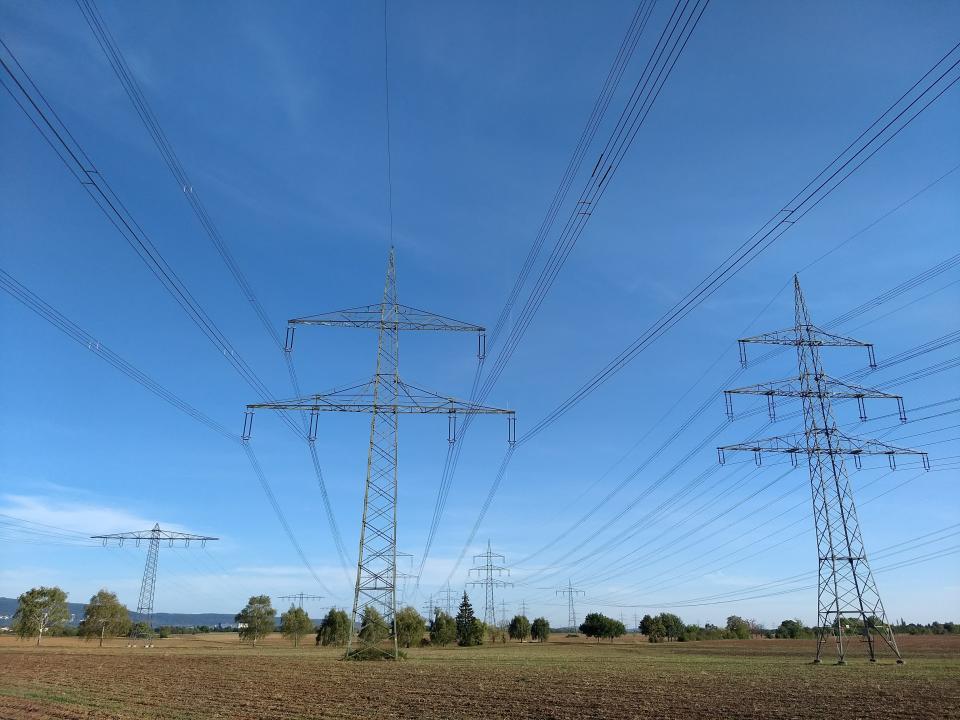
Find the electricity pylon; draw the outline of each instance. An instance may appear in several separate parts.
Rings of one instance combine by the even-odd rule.
[[[489,539],[486,552],[474,556],[475,563],[478,559],[483,559],[483,564],[470,569],[469,573],[477,572],[480,579],[469,581],[468,585],[482,585],[485,589],[484,622],[491,627],[496,626],[496,610],[494,596],[494,588],[512,586],[511,582],[500,579],[505,571],[509,577],[509,569],[503,566],[494,564],[494,559],[498,557],[501,562],[506,562],[503,555],[492,552]]]
[[[291,351],[297,326],[324,326],[377,329],[378,337],[375,375],[367,383],[288,401],[249,404],[245,417],[243,439],[250,439],[253,411],[258,408],[309,413],[308,438],[316,439],[319,412],[371,413],[371,419],[363,509],[351,629],[346,658],[382,655],[396,660],[399,656],[395,628],[397,573],[397,498],[398,414],[432,414],[448,416],[448,441],[454,442],[457,415],[500,414],[508,416],[508,443],[515,442],[515,413],[511,410],[484,406],[443,396],[400,379],[398,345],[400,331],[435,331],[476,332],[478,336],[478,355],[482,358],[485,351],[485,328],[400,304],[397,300],[395,252],[390,248],[382,303],[293,319],[288,322],[286,349]],[[378,629],[363,625],[367,607],[377,610],[384,624]],[[380,639],[388,633],[392,636],[390,650],[382,649]]]
[[[572,633],[578,632],[578,627],[575,609],[574,597],[577,595],[585,596],[585,591],[573,587],[571,582],[568,578],[568,584],[567,588],[562,588],[556,591],[556,595],[566,595],[568,600],[568,623]]]
[[[135,541],[137,548],[143,540],[149,541],[147,556],[136,612],[145,618],[148,626],[152,628],[152,619],[154,608],[154,600],[159,550],[161,540],[168,542],[168,547],[173,547],[177,542],[182,542],[184,547],[189,547],[191,541],[201,543],[201,547],[205,547],[206,542],[219,539],[215,537],[163,530],[156,523],[152,530],[137,531],[91,536],[94,539],[101,539],[106,546],[110,541],[116,541],[121,547],[126,540]]]
[[[442,596],[444,609],[447,615],[454,616],[454,609],[457,593],[451,589],[451,588],[448,582],[446,587],[437,592],[438,598]]]
[[[437,607],[434,602],[434,596],[430,595],[424,603],[423,605],[423,609],[428,622],[432,622],[434,618]]]
[[[832,407],[832,399],[857,399],[861,419],[865,419],[864,398],[887,398],[897,401],[901,421],[905,422],[902,397],[845,383],[824,374],[819,354],[820,348],[830,346],[867,348],[870,367],[876,367],[872,344],[829,333],[812,324],[798,279],[794,275],[795,327],[739,340],[741,363],[746,366],[746,343],[796,346],[799,369],[799,377],[726,391],[728,415],[732,412],[731,397],[734,393],[767,396],[771,418],[775,417],[773,397],[801,398],[803,405],[805,432],[801,435],[779,436],[718,448],[720,463],[724,461],[724,451],[751,451],[760,466],[763,452],[786,453],[795,466],[800,453],[806,454],[810,476],[819,565],[817,642],[815,663],[821,662],[821,654],[829,633],[835,641],[838,665],[845,662],[846,645],[844,616],[855,618],[872,662],[876,661],[874,635],[882,639],[896,656],[898,664],[903,661],[867,560],[844,456],[851,455],[859,469],[862,455],[885,455],[893,470],[897,454],[919,456],[925,468],[929,469],[929,460],[925,452],[895,447],[878,441],[850,437],[838,429]]]
[[[325,596],[314,595],[301,592],[295,594],[278,596],[278,599],[283,600],[297,601],[297,607],[302,609],[304,601],[320,601]]]

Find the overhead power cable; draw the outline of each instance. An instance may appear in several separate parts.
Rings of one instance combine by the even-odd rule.
[[[690,394],[737,344],[725,348],[704,372],[673,404],[611,467],[586,488],[572,505],[580,507],[580,498],[591,496],[594,488],[620,465],[639,447],[645,442],[654,430],[662,428],[667,419]],[[955,255],[899,285],[895,288],[855,309],[839,319],[845,321],[865,312],[950,269],[960,262],[960,255]],[[901,202],[806,265],[802,270],[807,270],[852,241],[865,233],[937,185],[960,168],[959,163]],[[582,525],[603,506],[612,500],[637,474],[631,473],[601,500],[543,546],[524,557],[513,562],[514,566],[523,565],[553,547],[562,540],[570,538],[572,532]],[[697,419],[709,408],[724,389],[731,386],[742,373],[743,369],[737,369],[721,383],[718,387],[705,401],[644,463],[644,467],[663,452]],[[739,335],[747,335],[749,330],[789,285],[787,280]],[[783,351],[777,347],[753,363],[759,363]],[[837,319],[824,326],[829,328],[840,324]],[[926,295],[911,302],[925,299]]]
[[[960,42],[952,48],[848,145],[792,198],[722,262],[603,368],[516,440],[516,447],[520,447],[551,425],[628,364],[727,283],[798,222],[828,197],[846,180],[912,123],[920,115],[960,80]],[[503,473],[497,473],[451,574],[455,572],[466,553],[503,479]]]
[[[765,590],[814,576],[816,572],[805,572],[799,574],[732,591],[649,605],[636,605],[636,607],[692,607],[742,601],[764,597],[752,594],[760,590]],[[956,530],[957,525],[951,525],[883,548],[872,555],[873,560],[886,559],[955,537],[959,534]],[[960,545],[953,545],[928,551],[907,560],[897,561],[877,570],[890,570],[948,556],[960,551]],[[812,589],[815,585],[791,588],[789,592],[795,592]],[[632,607],[632,606],[610,603],[613,607]]]
[[[0,39],[4,53],[0,57],[0,64],[6,76],[0,75],[0,81],[16,103],[75,178],[174,300],[247,384],[266,402],[274,398],[268,387],[235,348],[177,275],[95,166],[7,45]],[[143,99],[137,109],[156,129],[152,136],[175,175],[182,171],[176,156]],[[329,501],[322,475],[317,472],[328,521],[344,572],[348,573],[345,549]],[[193,192],[186,194],[198,204],[191,204],[208,233],[216,237],[215,244],[230,252]],[[301,440],[308,441],[307,431],[282,412],[281,419]],[[141,97],[138,87],[134,85],[136,99]],[[136,83],[132,76],[126,74],[130,82]]]
[[[710,0],[678,0],[649,56],[643,69],[575,204],[571,207],[565,224],[560,233],[488,374],[478,388],[479,373],[470,400],[482,404],[486,400],[596,208],[676,65]],[[603,108],[592,128],[590,120],[585,133],[566,174],[519,276],[498,320],[494,339],[498,339],[506,321],[511,316],[516,299],[528,276],[583,159],[581,153],[587,150],[616,87],[612,83],[607,98],[601,92],[601,100],[595,108]],[[609,79],[614,78],[617,85],[652,10],[652,5],[639,7],[620,51],[629,48],[629,53],[619,54]],[[444,469],[440,490],[445,496],[452,481],[459,454],[458,449]],[[443,509],[442,505],[435,514],[438,522]],[[427,556],[425,551],[421,567]]]
[[[638,5],[586,123],[564,171],[563,175],[512,288],[494,325],[487,335],[486,344],[487,353],[495,348],[530,273],[536,264],[545,241],[550,232],[589,149],[630,62],[655,6],[655,0],[645,0]],[[467,416],[454,442],[448,447],[425,545],[417,575],[418,584],[431,549],[440,520],[443,515],[466,435],[473,420],[472,416]],[[471,402],[477,402],[484,357],[481,355],[469,395]]]
[[[550,573],[543,569],[532,574],[530,578],[554,575],[563,572],[564,567],[589,567],[589,559],[608,552],[619,547],[661,518],[665,510],[683,499],[689,493],[691,488],[699,485],[699,475],[686,486],[614,536],[593,549],[585,552],[561,565],[553,564]],[[960,365],[960,358],[954,358],[949,361],[935,364],[931,366],[888,381],[877,386],[883,388],[895,387]],[[611,563],[607,562],[604,566],[604,573],[612,574],[616,571],[639,565],[651,558],[662,555],[657,551],[648,551],[643,555],[624,564],[626,559],[647,548],[642,544]],[[883,363],[878,369],[890,367],[918,356],[923,352],[910,353],[905,351],[900,358]],[[720,519],[740,505],[739,500],[736,504],[717,514],[709,521],[695,528],[696,532],[708,525]],[[608,526],[626,514],[626,510],[636,506],[640,501],[637,499],[628,504],[613,520],[606,524]],[[926,353],[942,347],[935,341],[918,346],[931,348]],[[780,418],[784,420],[801,417],[802,412],[794,412]],[[750,434],[751,438],[756,437],[766,426],[765,424]],[[709,472],[720,466],[712,462],[705,472]],[[765,410],[758,408],[748,414],[759,414]],[[578,582],[584,582],[585,578],[580,578]],[[798,488],[804,487],[806,483],[802,483]],[[899,423],[895,427],[899,428],[903,425]],[[915,422],[926,419],[918,418]],[[564,558],[569,558],[570,552]],[[591,578],[595,583],[597,578]]]
[[[713,404],[724,388],[728,387],[744,372],[741,367],[731,374],[653,454],[632,472],[573,525],[562,532],[545,546],[520,560],[517,564],[526,563],[565,538],[612,499],[672,443]],[[947,258],[866,302],[826,323],[825,328],[832,329],[857,317],[960,265],[960,254]],[[878,370],[896,365],[926,353],[948,346],[958,340],[957,332],[951,332],[881,361]],[[939,372],[953,367],[953,361],[948,360],[932,368],[915,372],[898,379],[900,384],[924,377],[927,372]],[[722,422],[696,446],[701,449],[725,427],[726,423]],[[769,351],[755,360],[753,364],[765,361],[782,352],[781,347]],[[670,470],[671,474],[675,473],[696,456],[696,452],[691,452],[679,463]],[[766,412],[762,407],[746,413],[741,413],[739,417],[746,417]],[[851,373],[847,378],[854,381],[865,375],[865,371]],[[634,506],[649,493],[645,491],[640,497],[627,505],[627,509]],[[622,518],[626,513],[622,507],[616,518]],[[613,522],[605,522],[602,528],[610,528]],[[717,466],[712,463],[709,469],[717,470]],[[780,419],[798,416],[794,413]]]
[[[960,43],[958,43],[810,181],[762,226],[660,318],[601,370],[517,440],[521,444],[531,439],[618,372],[690,312],[705,301],[831,194],[849,177],[907,127],[924,111],[960,80]]]
[[[111,33],[94,0],[76,0],[78,6],[106,58],[170,172],[201,226],[267,333],[281,353],[296,397],[303,396],[291,353],[287,351],[285,340],[269,318],[252,285],[244,274],[229,246],[201,199],[198,192],[148,101],[118,44]],[[315,446],[304,433],[298,433],[309,447],[313,468],[321,494],[328,523],[344,567],[347,563],[347,556],[328,494]],[[306,431],[306,414],[301,417],[302,430]]]
[[[0,289],[8,293],[46,321],[75,341],[167,403],[226,439],[241,446],[284,531],[304,565],[318,583],[326,592],[331,593],[312,567],[275,496],[267,478],[249,443],[243,442],[240,436],[227,430],[219,423],[171,391],[111,350],[98,339],[80,327],[0,268]]]

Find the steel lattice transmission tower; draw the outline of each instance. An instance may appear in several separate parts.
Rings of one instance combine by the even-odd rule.
[[[585,591],[573,587],[572,582],[568,579],[568,586],[555,591],[557,595],[566,595],[568,602],[568,623],[572,633],[578,632],[578,627],[574,600],[576,595],[585,596]]]
[[[508,443],[515,440],[515,413],[511,410],[484,406],[443,396],[403,381],[399,373],[399,336],[401,331],[433,331],[476,332],[478,336],[478,355],[484,357],[485,328],[400,304],[397,299],[395,253],[391,246],[381,303],[293,319],[288,322],[286,350],[291,351],[297,326],[324,326],[377,329],[378,335],[375,375],[366,383],[293,400],[247,405],[243,439],[249,439],[252,427],[253,410],[260,408],[310,413],[308,438],[316,439],[319,412],[371,413],[371,420],[366,477],[351,631],[346,657],[364,657],[381,654],[395,659],[399,657],[394,625],[396,608],[397,560],[398,415],[403,414],[431,414],[448,416],[448,440],[452,442],[456,435],[456,416],[461,415],[499,414],[508,416]],[[357,628],[366,607],[377,609],[392,639],[390,649],[386,651],[375,638],[384,633]]]
[[[496,611],[494,595],[494,588],[499,587],[504,588],[512,585],[512,583],[501,579],[504,572],[509,576],[509,569],[503,566],[495,564],[496,558],[501,562],[505,562],[505,557],[492,551],[489,539],[487,549],[484,553],[474,556],[474,561],[481,560],[482,564],[471,568],[469,573],[477,572],[479,579],[466,583],[473,586],[482,585],[485,589],[484,622],[492,628],[496,626]]]
[[[884,455],[894,470],[896,455],[917,455],[928,470],[930,465],[926,453],[849,436],[838,429],[832,406],[833,399],[857,399],[860,419],[866,419],[864,398],[891,398],[897,402],[901,421],[905,422],[902,397],[849,384],[826,375],[821,364],[820,349],[824,347],[860,347],[868,349],[870,367],[876,367],[872,344],[826,332],[812,323],[798,279],[795,275],[795,327],[739,340],[742,364],[746,367],[746,344],[755,343],[796,347],[799,370],[798,377],[725,391],[728,415],[732,415],[732,394],[766,395],[771,419],[775,417],[774,397],[800,398],[803,405],[805,433],[788,436],[779,436],[718,448],[719,458],[723,463],[725,451],[751,451],[760,465],[763,452],[787,453],[795,466],[800,453],[806,454],[810,476],[819,566],[817,644],[815,662],[820,663],[824,645],[831,636],[835,644],[838,664],[844,664],[847,647],[845,616],[854,619],[867,646],[870,660],[876,661],[875,638],[879,637],[893,652],[900,664],[902,659],[867,559],[844,457],[852,456],[858,469],[863,455]]]
[[[442,596],[444,611],[452,617],[456,615],[454,610],[457,594],[450,586],[448,582],[445,587],[437,592],[438,599]]]
[[[184,547],[189,547],[191,542],[199,542],[203,548],[207,541],[219,540],[215,537],[163,530],[156,523],[152,530],[137,531],[91,536],[94,539],[102,540],[104,545],[115,540],[121,547],[125,541],[134,541],[139,548],[141,541],[149,541],[144,572],[136,612],[145,618],[148,625],[152,627],[152,621],[159,552],[161,541],[167,542],[169,547],[182,542]]]

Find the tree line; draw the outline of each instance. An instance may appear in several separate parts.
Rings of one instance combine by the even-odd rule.
[[[115,593],[103,588],[92,596],[75,631],[68,626],[71,616],[67,602],[67,593],[58,587],[31,588],[20,596],[10,629],[20,638],[35,638],[38,646],[44,636],[74,634],[89,640],[97,639],[101,647],[105,638],[125,636],[152,636],[155,630],[144,622],[133,623],[127,607],[120,603]],[[428,622],[414,607],[404,607],[397,611],[393,630],[401,647],[432,645],[444,647],[454,644],[465,647],[506,640],[545,642],[549,639],[551,627],[543,616],[530,621],[525,615],[516,615],[503,628],[491,627],[476,617],[468,596],[465,591],[455,618],[437,607]],[[662,613],[654,616],[644,615],[636,629],[652,643],[746,638],[757,637],[808,639],[816,636],[816,628],[806,626],[798,619],[786,619],[775,629],[764,629],[758,622],[733,615],[729,616],[724,626],[687,624],[676,614]],[[316,625],[304,609],[292,605],[279,617],[279,631],[297,648],[307,635],[314,634],[316,646],[345,646],[351,637],[350,617],[345,610],[333,608]],[[268,595],[252,596],[235,618],[240,639],[255,647],[257,642],[277,630],[277,614]],[[589,638],[613,640],[628,633],[624,623],[596,612],[588,613],[578,630]],[[368,607],[362,611],[359,636],[365,642],[376,643],[390,639],[392,631],[376,608]],[[960,623],[936,621],[928,624],[907,623],[902,619],[893,628],[899,634],[960,634]],[[161,638],[180,631],[209,632],[219,629],[200,626],[195,628],[160,627],[158,631]],[[855,633],[862,629],[862,622],[844,617],[845,631]],[[880,623],[877,618],[868,618],[868,623]]]
[[[487,640],[494,641],[508,637],[523,642],[529,639],[542,642],[549,638],[550,626],[545,618],[537,618],[532,622],[523,615],[514,616],[505,633],[498,628],[492,628],[476,617],[466,591],[462,598],[457,615],[453,617],[439,608],[435,608],[433,616],[429,621],[425,620],[415,608],[407,606],[397,611],[395,619],[395,629],[398,645],[404,648],[428,645],[444,647],[454,644],[465,647],[482,645]],[[343,646],[348,642],[350,634],[350,618],[344,610],[332,609],[325,616],[317,629],[316,644],[326,646]],[[391,631],[376,608],[368,607],[362,612],[360,636],[364,641],[374,643],[387,640]]]

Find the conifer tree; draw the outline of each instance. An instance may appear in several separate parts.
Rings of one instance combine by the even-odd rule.
[[[456,619],[457,635],[457,641],[460,646],[470,646],[482,644],[485,628],[484,624],[475,617],[473,609],[466,592],[464,591],[458,614]]]

